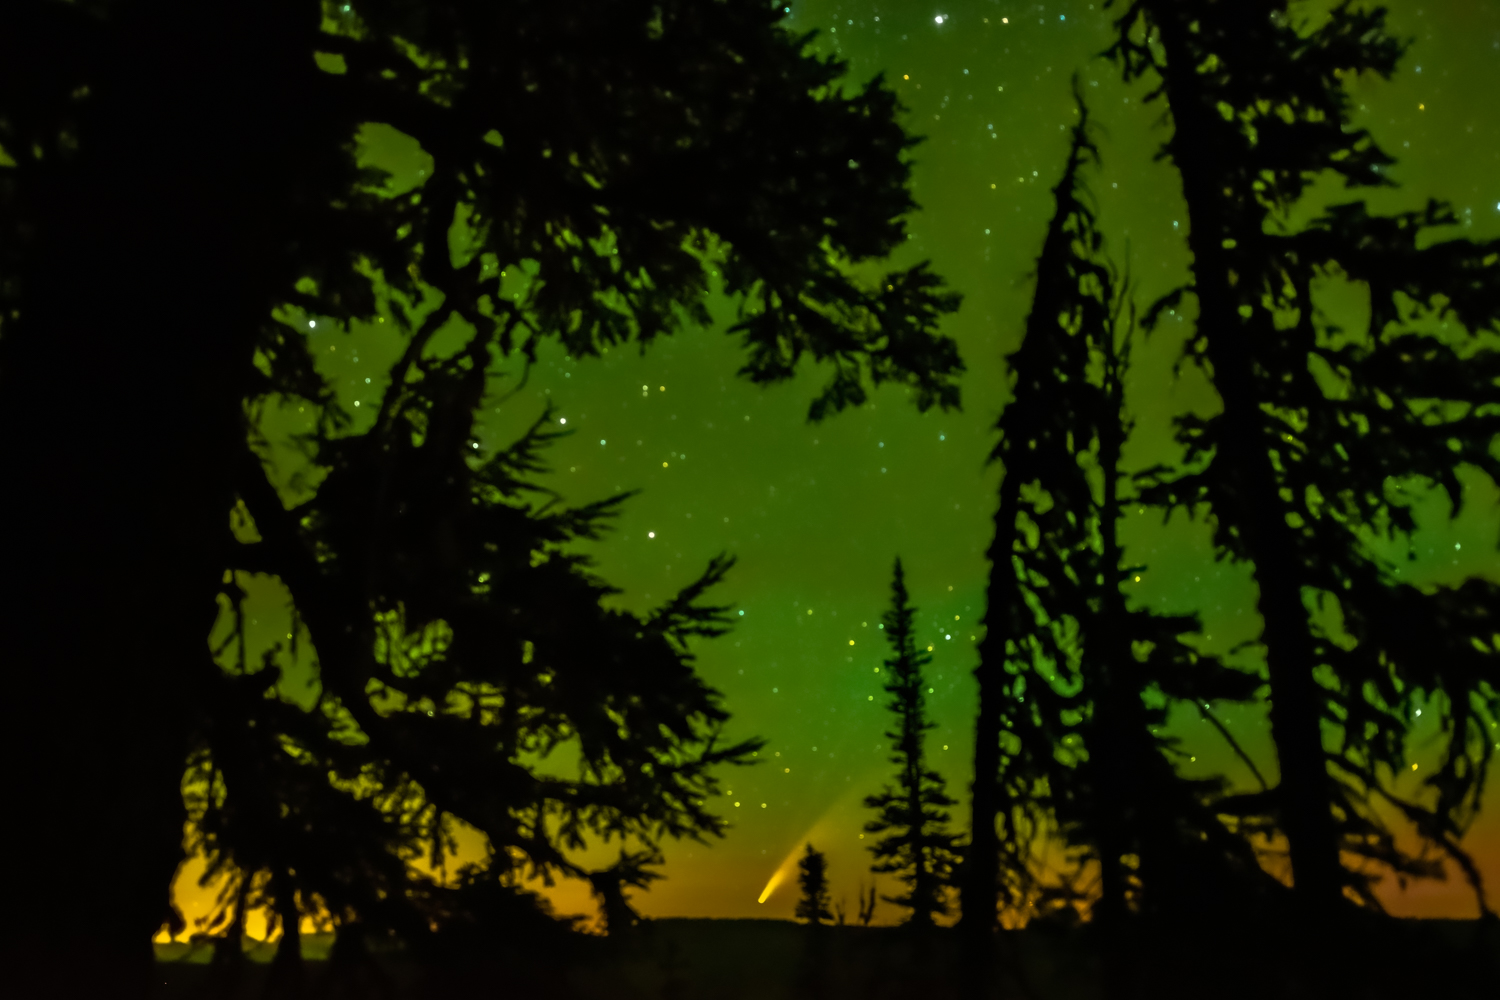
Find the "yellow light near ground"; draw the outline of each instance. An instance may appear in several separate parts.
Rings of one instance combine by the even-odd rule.
[[[758,898],[757,902],[763,905],[783,879],[783,873],[779,868],[771,877],[766,886]]]
[[[815,848],[820,841],[832,841],[834,834],[834,826],[833,817],[842,801],[850,796],[854,792],[846,792],[817,819],[808,829],[805,834],[794,841],[791,849],[770,877],[757,902],[763,905],[784,882],[794,881],[793,876],[807,843],[812,842]]]

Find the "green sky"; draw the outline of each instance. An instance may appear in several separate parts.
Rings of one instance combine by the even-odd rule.
[[[1017,346],[1029,304],[1030,282],[1075,115],[1069,79],[1077,72],[1099,132],[1103,169],[1090,177],[1111,255],[1135,277],[1142,305],[1186,278],[1185,215],[1175,171],[1151,159],[1165,135],[1160,106],[1142,107],[1143,87],[1124,88],[1113,66],[1093,57],[1111,40],[1102,3],[902,0],[898,3],[812,1],[789,4],[793,31],[820,30],[815,48],[849,60],[851,84],[882,72],[906,105],[905,125],[927,140],[912,152],[917,213],[897,265],[928,259],[966,301],[944,324],[966,361],[962,412],[918,414],[899,388],[875,392],[869,405],[810,426],[804,415],[825,375],[808,362],[793,382],[764,390],[734,377],[744,355],[726,330],[735,305],[719,299],[713,328],[579,362],[549,345],[521,391],[509,399],[520,365],[496,381],[480,440],[503,446],[550,401],[575,434],[552,449],[547,484],[575,504],[638,488],[612,534],[591,547],[600,575],[623,590],[619,605],[644,611],[696,577],[712,554],[726,549],[740,560],[716,595],[742,613],[732,634],[699,646],[699,669],[734,714],[729,735],[767,737],[763,766],[727,772],[723,810],[734,825],[723,842],[667,846],[666,879],[635,900],[646,915],[790,917],[796,894],[791,884],[756,900],[808,837],[829,854],[835,901],[869,878],[860,801],[890,774],[879,662],[888,653],[876,626],[887,605],[892,559],[902,557],[923,640],[933,644],[930,757],[960,795],[971,779],[975,652],[999,470],[985,465],[997,416],[1009,397],[1003,357]],[[1353,82],[1357,118],[1400,163],[1389,171],[1401,188],[1363,194],[1377,210],[1417,208],[1430,196],[1451,200],[1471,239],[1500,237],[1500,6],[1490,0],[1394,0],[1389,28],[1415,41],[1396,79]],[[1222,651],[1259,634],[1255,584],[1248,568],[1213,562],[1206,526],[1138,510],[1121,526],[1129,560],[1146,565],[1132,599],[1165,611],[1199,611],[1204,649]],[[1171,375],[1188,315],[1138,345],[1129,398],[1138,426],[1124,457],[1132,468],[1172,460],[1171,417],[1216,409],[1216,396],[1194,369]],[[1476,574],[1500,579],[1495,486],[1475,477],[1463,518],[1450,524],[1444,499],[1422,501],[1411,579],[1448,584]],[[324,321],[308,331],[344,402],[374,404],[400,340],[384,326],[342,330]],[[1471,916],[1474,904],[1460,880],[1386,895],[1395,913]],[[1251,780],[1205,723],[1185,719],[1177,729],[1199,768]],[[1268,777],[1276,772],[1262,711],[1223,713]],[[421,151],[372,131],[370,157],[417,184]],[[1483,817],[1468,840],[1492,884],[1500,884],[1500,823]],[[260,580],[252,618],[262,642],[286,630],[275,588]],[[566,885],[553,894],[562,912],[593,912],[585,887]],[[294,407],[267,425],[286,432],[307,418]],[[898,916],[882,902],[877,923]]]

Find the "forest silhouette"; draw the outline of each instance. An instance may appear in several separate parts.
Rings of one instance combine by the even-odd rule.
[[[1109,62],[1126,80],[1149,79],[1189,211],[1190,283],[1144,304],[1106,246],[1087,185],[1100,156],[1082,94],[991,459],[999,468],[966,821],[924,754],[923,656],[899,558],[885,620],[893,784],[870,794],[871,871],[899,878],[900,927],[870,927],[877,898],[860,894],[857,928],[829,898],[827,858],[806,844],[797,927],[647,921],[630,902],[660,877],[663,842],[723,837],[728,822],[713,809],[723,767],[756,764],[763,740],[724,741],[730,706],[695,671],[695,648],[729,630],[728,608],[709,599],[735,561],[718,555],[693,583],[645,614],[619,610],[576,542],[600,540],[629,493],[570,505],[538,483],[557,431],[549,408],[511,445],[484,447],[475,430],[481,408],[504,404],[495,369],[554,340],[582,363],[705,325],[715,282],[736,303],[743,378],[764,385],[821,370],[808,421],[833,420],[886,383],[904,387],[918,410],[957,408],[963,363],[941,324],[961,300],[926,263],[883,271],[915,209],[900,104],[880,76],[859,87],[783,25],[784,8],[747,0],[637,2],[18,0],[0,7],[0,449],[7,482],[0,554],[11,816],[26,852],[7,863],[3,940],[9,996],[756,996],[1103,997],[1480,995],[1496,981],[1500,927],[1462,837],[1478,812],[1500,722],[1495,583],[1414,587],[1368,544],[1416,529],[1389,481],[1433,483],[1461,510],[1460,465],[1500,478],[1491,444],[1500,424],[1500,245],[1451,237],[1449,207],[1381,217],[1356,200],[1289,224],[1314,178],[1333,173],[1351,190],[1386,185],[1391,158],[1349,120],[1346,76],[1394,73],[1404,50],[1376,8],[1341,2],[1314,24],[1291,18],[1284,1],[1116,0]],[[1189,643],[1198,619],[1131,606],[1118,523],[1126,505],[1211,519],[1216,556],[1254,569],[1267,671],[1252,673]],[[1126,469],[1132,349],[1177,310],[1194,317],[1184,359],[1207,373],[1223,410],[1178,420],[1181,465]],[[307,318],[386,323],[404,339],[372,417],[348,410],[314,362]],[[1470,883],[1482,918],[1456,929],[1419,929],[1383,914],[1374,878],[1443,878],[1446,861]],[[189,851],[221,886],[202,967],[158,964],[152,935],[185,930],[170,883]],[[1248,764],[1259,788],[1184,774],[1164,722],[1174,707],[1201,715]],[[261,417],[289,399],[317,414],[298,446],[314,474],[295,497],[277,477]],[[246,651],[245,580],[274,576],[291,596],[293,631],[257,661]],[[413,138],[432,162],[416,190],[359,163],[359,133],[373,122]],[[1262,776],[1217,715],[1223,706],[1268,702],[1277,773]],[[1418,704],[1440,715],[1441,754],[1415,796],[1395,788]],[[525,880],[583,879],[599,902],[601,937],[557,916]],[[1368,329],[1330,330],[1313,298],[1327,279],[1368,290]],[[283,652],[315,655],[312,707],[285,697]],[[279,936],[269,962],[250,961],[243,934],[250,911],[268,912]],[[486,858],[446,871],[459,823],[487,838]],[[563,744],[577,750],[575,779],[537,763]],[[1382,816],[1392,810],[1417,832],[1418,850],[1402,848]],[[584,846],[619,841],[613,865],[587,867]],[[307,919],[332,936],[320,962],[300,930]],[[222,614],[234,622],[222,647],[204,641]],[[762,956],[764,985],[732,972]]]

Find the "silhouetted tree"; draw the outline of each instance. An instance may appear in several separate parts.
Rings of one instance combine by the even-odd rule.
[[[1030,660],[1017,668],[1034,692],[1045,688],[1076,703],[1057,701],[1057,718],[1018,730],[1020,735],[1045,734],[1061,744],[1040,744],[1032,760],[1047,764],[1031,776],[1045,778],[1045,798],[1063,836],[1100,864],[1102,891],[1095,912],[1220,910],[1244,905],[1246,891],[1269,884],[1245,838],[1231,834],[1217,817],[1266,808],[1263,794],[1229,795],[1221,778],[1185,779],[1175,771],[1177,739],[1159,733],[1174,705],[1191,706],[1216,723],[1210,702],[1248,702],[1262,682],[1256,675],[1234,669],[1184,643],[1181,636],[1202,631],[1197,615],[1168,615],[1127,604],[1126,589],[1148,567],[1126,564],[1119,533],[1124,506],[1141,506],[1120,460],[1132,427],[1124,385],[1136,329],[1127,286],[1107,259],[1080,168],[1098,155],[1090,140],[1087,110],[1080,99],[1072,152],[1058,195],[1055,225],[1073,238],[1051,264],[1062,269],[1063,281],[1040,273],[1033,317],[1058,317],[1051,335],[1077,338],[1086,349],[1064,355],[1073,368],[1057,367],[1053,401],[1067,397],[1066,408],[1077,417],[1063,460],[1045,466],[1048,476],[1023,487],[1024,540],[1012,560],[1043,633]],[[1053,490],[1076,499],[1065,506],[1054,501]]]
[[[1248,702],[1262,683],[1257,675],[1236,670],[1182,642],[1185,634],[1202,632],[1197,614],[1170,615],[1127,604],[1126,591],[1148,567],[1127,565],[1119,535],[1124,507],[1142,505],[1120,460],[1132,425],[1124,388],[1136,329],[1128,282],[1101,286],[1113,307],[1107,328],[1093,332],[1095,363],[1088,372],[1075,372],[1058,390],[1092,397],[1092,419],[1075,434],[1092,442],[1075,456],[1097,484],[1087,515],[1089,539],[1073,551],[1041,550],[1022,558],[1050,584],[1036,591],[1037,606],[1054,620],[1070,624],[1077,669],[1058,671],[1084,698],[1079,714],[1061,719],[1069,733],[1056,754],[1073,768],[1066,781],[1052,774],[1052,805],[1062,838],[1078,851],[1077,864],[1098,863],[1099,889],[1091,911],[1102,953],[1106,997],[1158,996],[1167,987],[1156,973],[1167,964],[1196,982],[1233,965],[1237,928],[1264,920],[1264,901],[1279,897],[1284,887],[1261,868],[1252,838],[1271,831],[1268,788],[1235,793],[1221,775],[1186,779],[1176,769],[1186,756],[1164,729],[1174,708],[1185,708],[1210,721],[1258,779],[1261,773],[1214,712],[1213,704]],[[1093,235],[1094,222],[1083,202],[1087,189],[1078,177],[1074,199],[1060,201],[1059,210],[1077,213],[1076,232]],[[1100,250],[1095,240],[1075,241],[1074,251]]]
[[[961,933],[971,988],[979,995],[989,995],[997,906],[1025,907],[1035,896],[1031,845],[1047,828],[1046,775],[1063,776],[1053,750],[1064,745],[1063,714],[1080,715],[1081,698],[1045,682],[1027,683],[1033,668],[1044,675],[1068,660],[1046,618],[1038,619],[1031,590],[1047,580],[1031,580],[1020,554],[1027,551],[1071,551],[1083,543],[1087,524],[1073,512],[1087,510],[1093,496],[1075,458],[1074,431],[1089,422],[1077,393],[1057,393],[1065,380],[1088,368],[1092,348],[1085,330],[1094,333],[1109,326],[1108,269],[1090,256],[1097,250],[1097,233],[1074,231],[1087,217],[1067,209],[1076,202],[1077,174],[1092,148],[1079,123],[1061,181],[1053,191],[1059,207],[1050,223],[1037,264],[1034,304],[1019,348],[1006,359],[1014,381],[1011,399],[998,421],[1001,438],[990,457],[1004,464],[989,556],[991,568],[976,677],[979,689],[969,845],[960,878]],[[1044,545],[1035,515],[1044,502],[1037,490],[1046,483],[1046,509],[1056,514],[1047,525],[1065,537]],[[1089,241],[1080,255],[1073,247],[1079,239]]]
[[[203,854],[239,869],[286,872],[268,888],[272,903],[360,928],[361,937],[398,937],[430,963],[451,955],[447,925],[482,926],[486,913],[525,920],[525,906],[490,907],[485,880],[511,885],[525,873],[583,877],[601,893],[614,934],[624,932],[620,882],[643,886],[655,875],[644,870],[659,837],[719,835],[725,822],[707,810],[717,764],[748,762],[759,740],[720,748],[716,733],[727,715],[693,670],[687,640],[723,633],[726,608],[701,605],[701,594],[727,571],[732,560],[716,558],[703,577],[648,617],[604,610],[599,603],[610,590],[585,572],[586,560],[562,550],[573,539],[592,536],[620,498],[580,510],[537,510],[523,501],[524,476],[540,469],[538,450],[551,436],[541,419],[514,445],[496,455],[461,458],[473,448],[449,448],[460,459],[444,470],[421,467],[462,395],[455,382],[483,383],[482,368],[455,374],[433,367],[420,383],[432,402],[421,448],[410,429],[380,451],[360,451],[347,439],[324,445],[340,458],[312,501],[286,512],[264,482],[245,495],[259,540],[245,546],[243,565],[277,572],[296,596],[298,616],[318,650],[319,697],[311,713],[283,699],[274,649],[259,671],[226,674],[222,688],[238,692],[240,703],[213,714],[234,724],[207,733],[188,786],[196,791],[191,816]],[[427,849],[438,867],[457,818],[485,832],[491,854],[450,890],[410,867]],[[637,837],[648,848],[605,873],[589,871],[567,856],[589,837],[607,839]],[[561,748],[579,761],[575,779],[545,772],[538,764]],[[372,612],[358,631],[346,616],[363,602]]]
[[[1230,809],[1221,780],[1185,780],[1174,771],[1174,740],[1157,733],[1173,703],[1250,698],[1259,681],[1194,651],[1179,638],[1198,629],[1197,618],[1128,608],[1121,584],[1144,567],[1126,567],[1116,531],[1126,482],[1119,459],[1129,429],[1124,400],[1124,373],[1133,323],[1125,308],[1125,292],[1106,258],[1081,172],[1098,155],[1089,135],[1088,111],[1079,97],[1079,117],[1038,264],[1033,304],[1021,347],[1008,358],[1017,386],[1000,422],[1002,439],[992,456],[1004,462],[981,658],[972,844],[964,869],[964,937],[970,971],[984,990],[997,901],[1022,913],[1076,920],[1076,907],[1085,901],[1081,865],[1093,861],[1100,865],[1101,891],[1094,913],[1114,932],[1128,907],[1182,910],[1192,898],[1229,903],[1231,882],[1246,888],[1264,879],[1250,846],[1217,818]],[[1037,844],[1052,836],[1075,848],[1074,863],[1044,878],[1037,868]]]
[[[645,889],[654,881],[662,877],[659,872],[651,871],[648,866],[661,864],[661,854],[651,851],[626,852],[622,847],[617,863],[609,868],[589,873],[588,878],[599,901],[606,934],[612,938],[627,938],[642,919],[624,896],[624,887],[629,886]]]
[[[1064,742],[1075,773],[1056,805],[1064,836],[1100,864],[1101,892],[1093,913],[1101,922],[1120,921],[1128,911],[1202,923],[1244,907],[1279,884],[1261,869],[1249,835],[1266,833],[1267,790],[1234,794],[1221,776],[1188,779],[1177,773],[1178,740],[1161,732],[1173,707],[1190,707],[1214,725],[1255,775],[1260,772],[1213,712],[1211,703],[1244,703],[1262,686],[1258,676],[1232,668],[1184,643],[1181,636],[1202,631],[1197,614],[1171,615],[1128,605],[1125,589],[1147,566],[1126,564],[1118,530],[1126,504],[1140,506],[1140,497],[1127,495],[1132,479],[1121,466],[1122,449],[1133,425],[1127,414],[1124,387],[1135,323],[1122,317],[1126,289],[1121,290],[1110,326],[1099,338],[1097,376],[1078,372],[1071,384],[1096,393],[1097,419],[1083,432],[1093,437],[1092,462],[1100,482],[1099,499],[1087,510],[1091,539],[1080,548],[1060,555],[1054,586],[1038,593],[1038,604],[1055,617],[1066,616],[1076,623],[1077,677],[1086,705]]]
[[[923,669],[932,657],[918,649],[915,634],[915,609],[910,602],[899,557],[894,564],[891,607],[883,617],[884,631],[894,654],[884,661],[889,678],[883,689],[892,697],[887,706],[896,717],[896,729],[885,734],[893,743],[892,763],[898,768],[894,785],[864,799],[865,807],[878,810],[877,818],[864,824],[866,833],[890,832],[869,847],[876,859],[871,871],[894,874],[908,889],[903,895],[884,897],[887,901],[911,911],[907,923],[919,927],[931,927],[935,915],[947,915],[949,909],[946,893],[956,861],[955,836],[947,830],[949,815],[947,808],[956,802],[946,794],[943,775],[926,767],[923,744],[925,732],[935,727],[926,714]]]
[[[301,920],[304,908],[299,903],[292,870],[279,866],[272,871],[270,880],[272,911],[280,938],[267,975],[265,993],[272,1000],[303,1000],[308,990],[308,977],[301,947]]]
[[[1439,875],[1441,859],[1400,849],[1375,808],[1383,801],[1411,821],[1424,842],[1458,863],[1486,908],[1477,869],[1457,841],[1476,810],[1500,721],[1492,632],[1500,587],[1478,580],[1436,589],[1413,586],[1379,548],[1410,541],[1414,490],[1442,487],[1456,516],[1463,501],[1457,471],[1464,464],[1500,480],[1500,462],[1493,453],[1500,356],[1480,340],[1500,328],[1500,284],[1494,280],[1497,243],[1434,239],[1456,219],[1445,204],[1387,217],[1370,216],[1362,201],[1335,205],[1304,225],[1294,221],[1315,178],[1335,176],[1349,188],[1388,185],[1388,157],[1365,130],[1351,126],[1345,80],[1363,72],[1390,77],[1405,47],[1384,33],[1385,11],[1340,3],[1323,17],[1295,24],[1284,1],[1254,5],[1202,0],[1132,0],[1117,20],[1118,40],[1110,51],[1129,79],[1151,75],[1173,126],[1162,152],[1179,170],[1188,209],[1193,280],[1147,310],[1145,326],[1191,296],[1198,314],[1185,356],[1203,368],[1222,400],[1221,413],[1179,421],[1188,471],[1162,469],[1142,494],[1152,504],[1211,509],[1219,554],[1254,564],[1270,688],[1271,730],[1281,768],[1274,804],[1288,842],[1300,911],[1316,921],[1339,907],[1347,894],[1376,909],[1370,867],[1346,868],[1340,855],[1376,862],[1401,878]],[[1425,776],[1420,798],[1397,794],[1392,776],[1408,772],[1405,737],[1417,705],[1440,713],[1441,759]],[[1368,321],[1347,329],[1324,311],[1323,283],[1351,287],[1369,306]]]
[[[798,862],[799,871],[798,882],[802,893],[795,910],[795,918],[817,925],[833,918],[829,908],[829,891],[826,858],[824,854],[816,850],[809,841],[805,846],[804,856]]]
[[[211,717],[226,702],[205,642],[225,571],[255,561],[290,585],[333,694],[367,731],[371,755],[395,753],[424,789],[462,753],[453,733],[355,710],[374,671],[367,654],[383,594],[348,585],[353,548],[328,567],[292,551],[359,526],[291,523],[256,462],[245,463],[246,408],[274,398],[312,407],[324,447],[319,468],[376,471],[385,447],[425,418],[445,427],[402,460],[436,470],[457,462],[471,414],[458,404],[421,416],[436,394],[412,387],[443,364],[488,366],[493,351],[533,354],[541,337],[558,336],[577,357],[702,321],[712,272],[742,304],[747,376],[762,383],[789,377],[804,353],[831,363],[835,375],[813,406],[814,418],[860,401],[869,383],[904,383],[922,407],[957,403],[958,355],[934,324],[957,304],[924,265],[861,284],[847,265],[880,258],[900,244],[911,202],[896,97],[877,80],[846,97],[835,84],[845,64],[812,58],[778,23],[784,11],[759,3],[491,3],[478,0],[288,0],[204,6],[184,0],[18,0],[0,7],[0,457],[8,473],[8,522],[27,526],[0,539],[0,605],[10,677],[7,756],[49,761],[14,773],[13,792],[49,824],[54,855],[88,862],[18,869],[8,890],[29,903],[3,927],[8,969],[47,969],[48,982],[16,982],[18,994],[137,996],[149,983],[150,936],[169,916],[168,884],[182,856],[182,761],[237,720]],[[311,362],[305,320],[330,328],[377,316],[413,327],[376,426],[347,437],[349,416]],[[433,160],[417,191],[396,191],[356,162],[361,127],[382,122],[417,140]],[[240,550],[225,521],[238,495],[251,506],[266,543],[256,556]],[[436,364],[424,355],[436,330],[451,321],[470,334],[470,345]],[[445,528],[431,522],[401,538],[405,547],[441,540]],[[56,773],[91,775],[86,797],[56,783]],[[436,619],[402,612],[402,636],[414,636]],[[367,525],[399,515],[372,494]],[[467,503],[469,477],[432,488]],[[430,292],[439,309],[405,311]],[[130,640],[149,621],[151,643]]]

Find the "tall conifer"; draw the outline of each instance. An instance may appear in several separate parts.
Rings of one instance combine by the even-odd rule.
[[[894,874],[907,888],[903,895],[882,897],[887,901],[910,911],[907,922],[915,927],[931,927],[934,917],[949,914],[946,890],[951,883],[957,856],[954,835],[948,832],[949,808],[956,802],[946,794],[944,776],[925,765],[924,734],[935,726],[926,716],[923,667],[931,662],[931,656],[919,648],[915,634],[916,610],[910,602],[899,557],[894,566],[891,606],[881,622],[893,655],[884,661],[888,676],[883,689],[892,697],[886,705],[896,718],[896,727],[884,735],[893,742],[891,762],[898,767],[894,784],[865,799],[865,807],[878,810],[877,818],[864,824],[866,833],[888,833],[870,847],[877,860],[871,871]]]
[[[1128,425],[1123,381],[1134,317],[1125,307],[1126,292],[1106,258],[1081,171],[1097,158],[1083,100],[1037,269],[1033,304],[1022,345],[1009,359],[1016,382],[993,457],[1004,462],[980,664],[972,847],[965,865],[963,921],[971,974],[983,980],[997,901],[1024,914],[1071,916],[1085,900],[1079,864],[1098,863],[1102,887],[1093,914],[1114,928],[1130,909],[1179,909],[1208,900],[1235,882],[1245,888],[1262,881],[1249,845],[1216,817],[1231,806],[1222,781],[1184,779],[1174,770],[1174,741],[1157,733],[1173,703],[1249,698],[1258,681],[1197,652],[1181,638],[1199,627],[1196,618],[1129,608],[1121,585],[1142,567],[1125,567],[1117,531],[1127,480],[1119,464]],[[1069,863],[1048,874],[1037,869],[1039,842],[1056,836],[1077,850]]]

